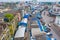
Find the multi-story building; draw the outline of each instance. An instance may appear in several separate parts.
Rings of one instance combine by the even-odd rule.
[[[54,19],[53,20],[56,25],[57,23],[57,26],[60,26],[60,7],[58,5],[54,5],[52,9],[50,11],[51,16],[52,15]]]

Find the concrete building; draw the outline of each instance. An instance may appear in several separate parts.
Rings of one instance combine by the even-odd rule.
[[[53,15],[55,23],[54,21],[54,23],[58,25],[59,27],[60,25],[60,6],[59,8],[57,5],[53,6],[53,9],[49,11],[53,11],[51,13],[51,15]]]

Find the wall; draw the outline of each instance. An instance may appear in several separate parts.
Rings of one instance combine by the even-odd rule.
[[[60,16],[56,16],[55,23],[56,24],[59,26],[60,26]]]

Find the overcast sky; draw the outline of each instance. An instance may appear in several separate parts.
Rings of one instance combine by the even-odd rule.
[[[22,1],[32,1],[30,0],[0,0],[0,2],[11,2]],[[39,0],[37,1],[48,2],[56,2],[60,1],[60,0]]]

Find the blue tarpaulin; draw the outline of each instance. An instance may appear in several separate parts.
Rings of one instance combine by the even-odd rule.
[[[43,17],[41,15],[39,11],[37,14],[36,12],[36,17],[41,18]]]
[[[38,26],[40,29],[40,31],[43,31],[42,26],[43,28],[42,24],[41,24],[39,19],[35,18],[31,19],[34,20],[32,21],[37,20]]]
[[[27,26],[27,23],[20,22],[19,21],[18,26],[23,26],[21,25],[26,26]]]
[[[40,29],[40,31],[43,31],[42,27],[43,27],[40,21],[40,20],[37,19],[38,25]]]
[[[51,40],[51,38],[47,36],[46,35],[46,40]]]
[[[25,14],[23,18],[27,18],[31,15],[27,13],[28,14]]]

